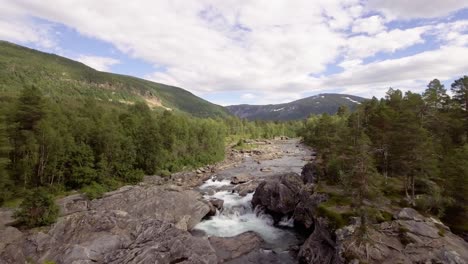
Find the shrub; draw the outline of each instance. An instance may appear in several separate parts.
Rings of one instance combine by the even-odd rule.
[[[19,224],[23,225],[27,227],[36,227],[40,226],[49,225],[55,222],[57,218],[59,213],[59,209],[54,200],[54,196],[48,193],[46,189],[38,188],[31,193],[27,195],[21,204],[18,210],[15,212],[14,217],[18,220]]]
[[[98,183],[94,182],[91,183],[91,184],[84,187],[80,190],[88,197],[88,199],[92,200],[94,199],[101,198],[106,191],[107,191],[105,187]]]

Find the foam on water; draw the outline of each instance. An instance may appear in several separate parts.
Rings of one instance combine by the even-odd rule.
[[[200,189],[215,188],[219,188],[224,186],[228,186],[232,184],[231,183],[230,180],[221,180],[219,181],[212,178],[206,181],[199,187]]]
[[[201,222],[195,226],[195,229],[204,231],[208,236],[225,237],[232,237],[248,231],[253,231],[257,233],[268,243],[276,248],[283,247],[287,247],[297,242],[297,237],[291,232],[278,228],[273,225],[273,219],[268,215],[260,211],[252,209],[251,202],[254,193],[249,194],[244,197],[230,191],[219,191],[212,195],[205,195],[205,199],[215,198],[224,200],[223,210],[207,220]]]

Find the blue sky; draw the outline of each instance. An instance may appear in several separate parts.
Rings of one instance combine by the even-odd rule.
[[[78,60],[98,70],[130,75],[184,88],[210,101],[224,105],[244,103],[255,104],[281,103],[324,92],[348,93],[366,97],[383,96],[389,87],[420,92],[433,78],[439,78],[448,88],[453,80],[468,73],[468,2],[455,0],[433,0],[429,6],[424,0],[375,0],[371,1],[351,0],[244,1],[228,0],[172,0],[117,2],[109,0],[95,1],[90,0],[66,1],[0,0],[0,39]]]

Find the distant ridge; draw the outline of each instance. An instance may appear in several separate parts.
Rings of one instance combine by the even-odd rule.
[[[307,118],[311,114],[319,114],[326,113],[333,114],[337,112],[339,106],[343,105],[352,110],[356,108],[359,104],[367,99],[362,97],[345,94],[325,93],[282,104],[258,105],[250,105],[244,104],[227,106],[226,108],[233,114],[241,118],[245,118],[251,120],[295,120]]]

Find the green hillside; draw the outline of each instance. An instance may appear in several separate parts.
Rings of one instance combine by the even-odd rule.
[[[138,101],[144,101],[151,107],[160,106],[189,113],[199,117],[224,117],[229,115],[226,109],[202,99],[183,89],[128,76],[97,71],[79,62],[55,55],[42,52],[0,40],[0,91],[1,95],[17,96],[22,88],[26,85],[36,85],[48,97],[63,97],[80,98],[93,97],[98,100],[119,102],[128,104]]]

